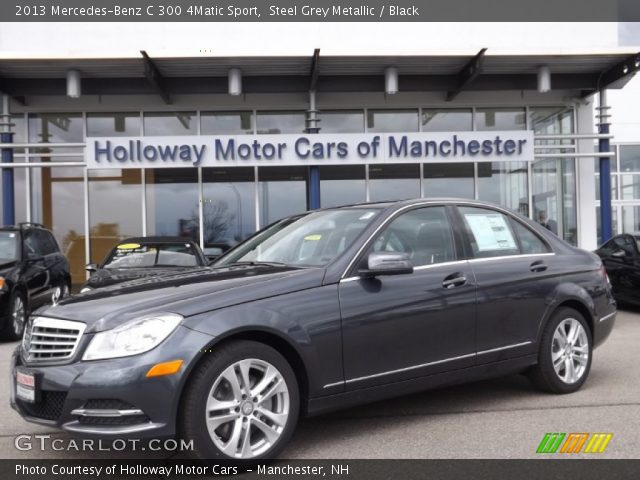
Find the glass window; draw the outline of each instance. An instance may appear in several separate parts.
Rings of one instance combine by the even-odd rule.
[[[62,251],[69,260],[71,269],[72,284],[77,285],[84,282],[86,275],[84,268],[86,263],[84,244],[84,203],[85,198],[84,189],[84,172],[82,167],[55,167],[51,168],[31,168],[31,217],[33,221],[41,223],[52,232]]]
[[[260,220],[261,226],[265,226],[275,221],[294,214],[303,212],[307,210],[307,193],[308,171],[307,167],[260,167],[258,172],[259,182]]]
[[[615,148],[612,148],[612,152],[615,154],[610,157],[610,170],[613,174],[618,172],[618,168],[617,161],[615,153]],[[599,175],[600,163],[600,158],[594,158],[594,169],[597,175],[598,173]],[[598,152],[598,150],[597,145],[594,149],[594,152]]]
[[[526,129],[525,108],[477,108],[475,119],[476,125],[476,129],[480,131],[505,130],[522,130]]]
[[[351,165],[347,166],[320,166],[320,188],[321,208],[345,205],[364,202],[366,200],[365,183],[365,165]]]
[[[466,131],[472,131],[472,109],[422,109],[422,131],[431,132]]]
[[[626,172],[640,172],[640,145],[619,145],[620,167],[621,171]]]
[[[610,178],[611,196],[612,200],[618,200],[618,174],[612,174]],[[598,202],[600,199],[600,177],[599,173],[595,173],[595,197]]]
[[[144,112],[144,136],[197,135],[197,113],[192,111],[190,112]]]
[[[13,143],[27,143],[27,123],[23,114],[17,115],[12,115],[10,121],[13,125],[11,126],[11,130],[14,134],[12,138]],[[17,157],[17,154],[21,154],[25,152],[25,148],[14,148],[14,155],[16,155],[15,161],[24,161],[22,157]]]
[[[353,243],[358,236],[377,216],[379,209],[373,208],[346,208],[312,212],[297,218],[289,219],[279,222],[266,229],[232,253],[219,261],[215,266],[222,266],[237,262],[274,262],[298,266],[319,266],[328,264]]]
[[[640,199],[640,174],[620,174],[621,200],[633,200]],[[613,195],[615,194],[614,185],[616,179],[616,175],[611,177]],[[614,195],[612,198],[616,198]]]
[[[24,234],[24,245],[28,256],[30,254],[43,256],[52,253],[50,243],[47,237],[40,232],[40,230],[33,229],[27,230]]]
[[[520,253],[511,225],[509,218],[505,215],[499,212],[488,209],[473,207],[459,207],[460,211],[463,217],[468,238],[471,244],[473,255],[476,258],[480,258],[510,255],[516,255]]]
[[[418,164],[383,164],[379,165],[369,165],[369,196],[371,201],[398,200],[420,197],[420,168]]]
[[[550,249],[542,239],[528,228],[518,221],[512,219],[512,227],[516,234],[520,243],[520,249],[523,254],[531,254],[548,253]]]
[[[299,111],[262,111],[257,113],[257,133],[262,134],[275,134],[298,133],[303,133],[305,129],[305,112]]]
[[[528,197],[527,170],[527,166],[526,162],[478,162],[478,198],[481,200],[491,202],[516,211],[526,216],[529,216],[528,208],[529,202]]]
[[[449,197],[470,199],[474,199],[474,167],[472,163],[429,163],[423,165],[423,179],[424,196],[429,197]]]
[[[237,167],[233,168],[204,168],[202,172],[203,181],[204,241],[204,250],[207,255],[218,255],[245,239],[256,231],[254,169],[249,167]]]
[[[105,170],[89,170],[89,207],[91,263],[101,263],[117,242],[128,237],[142,236],[142,205],[141,170],[137,169]],[[84,239],[83,235],[77,235],[66,249],[67,256],[73,255],[81,256],[84,260]]]
[[[33,143],[82,143],[84,139],[83,119],[81,113],[49,113],[45,114],[29,114],[29,141]],[[60,148],[56,147],[55,149],[35,149],[35,153],[48,153],[52,151],[56,153],[81,152],[80,148],[74,147],[64,147]],[[42,157],[42,161],[48,161],[50,157]],[[55,161],[62,161],[62,158],[56,158]],[[79,158],[72,158],[71,161],[77,161]]]
[[[321,111],[319,114],[320,123],[319,124],[321,133],[358,133],[364,131],[364,111],[360,110],[342,110],[338,111]]]
[[[409,211],[393,220],[374,241],[369,251],[387,251],[408,253],[411,261],[414,266],[430,265],[455,260],[455,250],[451,228],[445,207],[429,207]]]
[[[632,205],[630,206],[622,206],[622,231],[626,233],[636,232],[640,232],[640,205]]]
[[[215,134],[222,135],[245,134],[253,134],[253,114],[249,111],[243,112],[201,112],[201,134]]]
[[[367,110],[367,126],[368,132],[414,132],[419,130],[419,118],[417,109],[408,109],[404,110]]]
[[[145,189],[147,213],[147,235],[172,236],[187,237],[199,242],[198,176],[195,168],[161,168],[159,169],[145,169],[145,176],[146,184]]]
[[[531,127],[536,134],[569,134],[574,132],[574,121],[573,108],[564,106],[559,106],[555,107],[532,107],[529,109],[530,115],[530,121]]]
[[[141,136],[141,121],[139,112],[132,112],[130,113],[87,113],[87,136],[108,136],[112,137],[123,136]]]

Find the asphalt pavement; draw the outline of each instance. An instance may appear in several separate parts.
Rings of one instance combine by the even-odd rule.
[[[537,447],[546,432],[594,432],[612,433],[613,437],[604,453],[599,458],[640,458],[640,318],[640,311],[620,311],[613,331],[607,342],[595,351],[590,378],[578,393],[560,396],[539,392],[521,375],[430,391],[376,403],[301,421],[292,441],[281,458],[300,459],[413,458],[535,458]],[[26,459],[45,458],[57,459],[88,458],[155,458],[172,456],[167,452],[101,452],[55,451],[51,448],[20,450],[15,447],[16,437],[22,434],[38,434],[51,435],[50,439],[68,440],[73,437],[59,431],[25,422],[9,406],[9,385],[0,391],[0,458]],[[10,357],[16,343],[0,343],[0,370],[8,382]],[[590,456],[579,453],[573,457]]]

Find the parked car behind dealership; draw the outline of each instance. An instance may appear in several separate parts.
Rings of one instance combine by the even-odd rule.
[[[229,251],[208,268],[108,287],[76,296],[34,313],[23,341],[13,354],[11,404],[28,421],[58,426],[68,431],[106,436],[180,436],[193,441],[199,458],[251,460],[275,457],[291,437],[299,416],[314,414],[448,384],[525,371],[543,390],[559,394],[576,392],[588,377],[595,347],[602,343],[613,329],[616,307],[599,257],[571,246],[544,228],[506,209],[474,201],[422,199],[392,203],[373,203],[314,211],[280,220]],[[64,334],[64,344],[51,334]]]
[[[81,288],[80,292],[86,292],[98,288],[136,279],[156,276],[169,273],[174,273],[197,267],[207,266],[208,262],[200,248],[194,241],[188,238],[176,237],[137,237],[126,239],[115,245],[100,264],[89,264],[86,268],[91,274],[90,278]]]
[[[614,297],[619,301],[634,304],[640,306],[640,233],[634,233],[632,234],[623,234],[615,236],[601,246],[596,252],[601,258],[609,276],[612,285]]]
[[[22,223],[17,226],[8,226],[0,227],[0,338],[4,340],[16,340],[21,338],[29,311],[52,301],[52,294],[56,300],[69,294],[71,282],[68,262],[62,253],[53,235],[40,224],[30,223]]]

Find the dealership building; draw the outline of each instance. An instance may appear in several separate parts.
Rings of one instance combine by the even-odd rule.
[[[280,24],[280,37],[261,50],[255,43],[258,37],[244,38],[248,25],[227,25],[214,35],[221,46],[191,46],[208,25],[151,27],[141,34],[128,25],[98,42],[91,30],[107,31],[106,24],[90,24],[61,33],[48,25],[18,25],[0,35],[0,91],[3,95],[1,200],[4,223],[39,222],[51,229],[71,262],[74,284],[85,280],[84,264],[99,261],[119,239],[142,235],[174,235],[192,237],[209,249],[235,244],[276,219],[305,210],[353,203],[421,197],[461,197],[493,202],[542,222],[568,242],[589,249],[596,248],[600,233],[600,201],[607,205],[611,198],[600,198],[601,185],[613,195],[613,233],[622,228],[619,216],[634,218],[628,223],[638,229],[640,204],[633,165],[640,162],[638,146],[616,144],[606,130],[608,109],[593,106],[598,96],[606,106],[606,91],[623,88],[640,66],[638,50],[620,44],[614,27],[602,27],[601,45],[594,46],[587,27],[556,27],[556,39],[540,39],[540,46],[516,40],[505,50],[510,33],[461,30],[462,39],[430,31],[425,41],[418,25],[367,25],[318,27],[303,37],[300,26]],[[374,38],[376,29],[392,29],[400,35],[395,43]],[[610,159],[612,172],[605,180],[599,175],[601,159]],[[275,25],[251,27],[274,35]],[[357,41],[366,29],[372,44]],[[633,167],[630,173],[622,174],[624,161]]]

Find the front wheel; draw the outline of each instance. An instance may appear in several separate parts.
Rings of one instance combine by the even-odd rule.
[[[561,308],[552,316],[543,333],[540,344],[538,364],[532,369],[531,376],[534,382],[543,390],[560,394],[571,393],[577,391],[587,379],[590,369],[592,357],[592,337],[591,332],[583,316],[575,310],[568,308]]]
[[[295,374],[286,360],[274,349],[261,343],[250,341],[235,341],[212,350],[191,376],[185,390],[179,421],[179,430],[182,438],[194,441],[193,456],[202,459],[231,459],[247,461],[276,457],[293,434],[299,413],[299,393]]]

